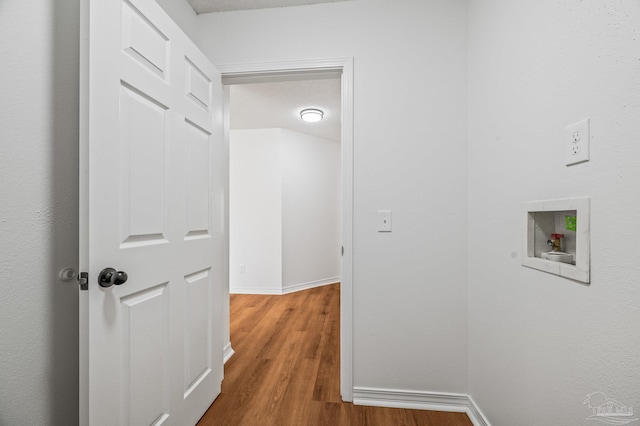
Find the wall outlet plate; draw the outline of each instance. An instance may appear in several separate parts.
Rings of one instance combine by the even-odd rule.
[[[587,161],[589,161],[590,157],[589,147],[590,143],[590,126],[589,119],[585,119],[566,128],[566,164],[567,166]]]
[[[390,210],[378,210],[378,232],[392,232],[392,216]]]

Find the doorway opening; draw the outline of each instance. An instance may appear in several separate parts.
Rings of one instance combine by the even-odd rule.
[[[340,80],[337,76],[332,78],[230,85],[229,178],[230,209],[229,277],[231,294],[283,294],[339,282],[341,267],[341,217]],[[321,121],[309,123],[302,120],[301,113],[312,106],[323,113]]]
[[[320,81],[338,79],[340,88],[340,110],[339,114],[340,130],[339,202],[340,208],[340,234],[338,238],[339,244],[335,247],[341,258],[339,276],[340,284],[340,389],[342,400],[352,401],[352,262],[353,242],[352,238],[353,196],[353,88],[352,58],[278,63],[250,64],[219,66],[225,88],[225,137],[228,154],[230,150],[230,123],[232,119],[229,114],[231,86],[243,84],[272,84],[286,82]],[[246,273],[246,266],[233,262],[230,267],[235,271],[227,270],[227,278],[235,274]],[[229,336],[226,335],[228,344],[225,350],[225,359],[232,355]],[[229,234],[227,234],[227,266],[232,255],[229,242]],[[229,222],[229,191],[226,191],[227,199],[225,203],[227,211],[226,217]],[[228,322],[229,307],[227,303],[225,317]],[[228,221],[225,229],[231,229]],[[228,323],[225,329],[229,331]],[[304,105],[310,107],[314,105]]]

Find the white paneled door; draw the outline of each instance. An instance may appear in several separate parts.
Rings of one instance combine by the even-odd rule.
[[[91,425],[194,425],[219,393],[223,370],[223,258],[225,169],[227,158],[223,140],[222,111],[222,87],[219,73],[189,39],[153,0],[83,0],[83,25],[81,79],[81,270],[88,272],[87,290],[80,291],[81,367],[80,423]]]

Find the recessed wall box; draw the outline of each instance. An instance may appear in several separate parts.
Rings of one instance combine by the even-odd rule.
[[[586,283],[590,283],[590,197],[525,202],[522,204],[523,230],[521,257],[521,265]]]

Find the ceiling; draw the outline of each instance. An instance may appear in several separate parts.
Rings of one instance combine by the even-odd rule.
[[[339,77],[322,79],[230,85],[230,129],[283,128],[339,142],[341,137],[341,81]],[[319,123],[308,123],[301,120],[299,112],[305,108],[317,108],[324,111],[324,118]]]
[[[205,13],[220,12],[240,10],[258,9],[306,5],[344,1],[348,0],[187,0],[197,14]]]

